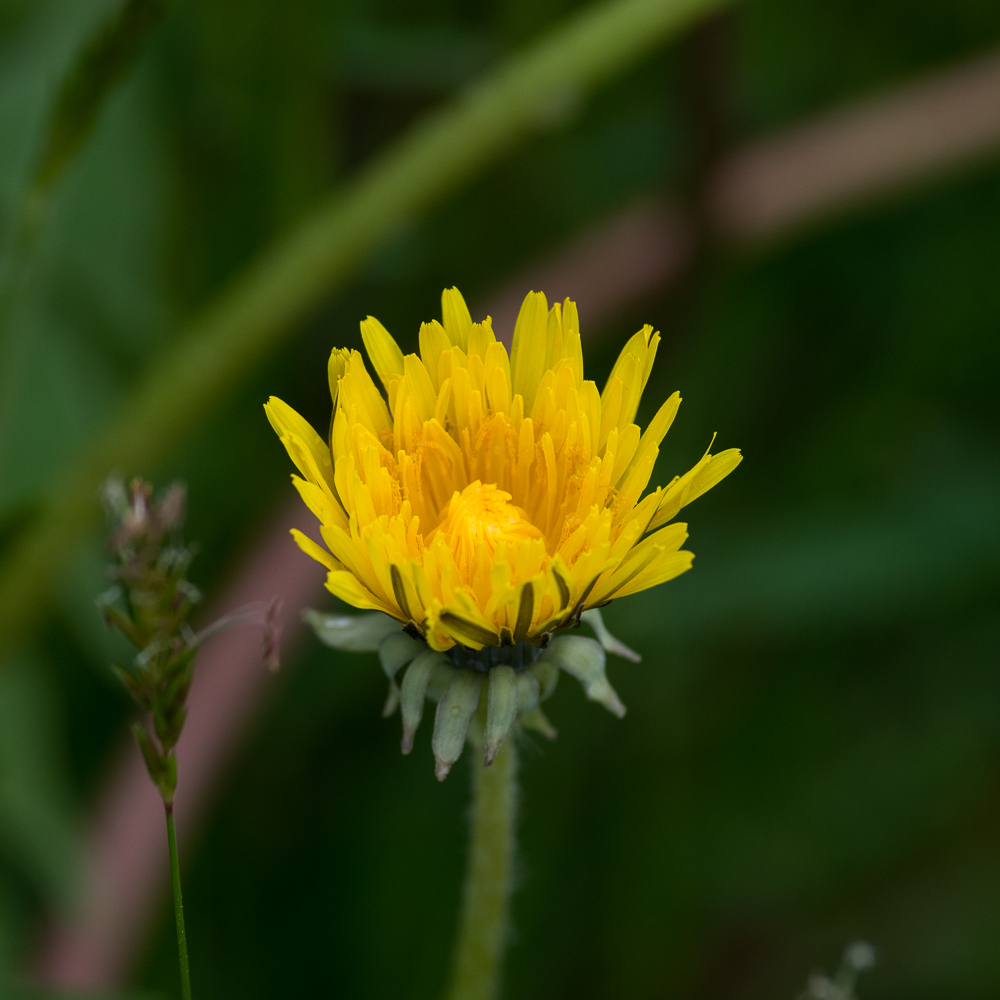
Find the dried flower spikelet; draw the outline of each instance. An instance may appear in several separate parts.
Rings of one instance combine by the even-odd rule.
[[[281,601],[259,602],[243,607],[195,633],[188,620],[202,593],[187,579],[187,571],[197,549],[180,540],[186,509],[186,489],[176,482],[156,498],[150,484],[135,478],[127,489],[120,479],[112,478],[104,485],[103,498],[109,521],[109,575],[116,583],[96,600],[106,623],[120,632],[137,651],[128,665],[113,664],[114,671],[139,708],[148,715],[152,731],[142,722],[132,726],[150,775],[166,803],[171,803],[176,785],[175,749],[184,725],[196,651],[209,638],[234,625],[253,624],[264,627],[263,661],[274,670],[278,664]]]

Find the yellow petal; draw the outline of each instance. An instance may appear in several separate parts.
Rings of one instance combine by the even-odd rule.
[[[437,399],[437,395],[429,374],[421,359],[415,353],[405,356],[404,363],[405,378],[419,418],[423,422],[430,420],[434,416]]]
[[[583,377],[583,364],[581,338],[578,313],[576,303],[566,298],[563,304],[562,315],[564,333],[563,344],[563,357],[571,362],[576,378],[577,388],[581,384]]]
[[[339,389],[339,382],[346,371],[350,356],[350,351],[342,348],[334,348],[331,352],[328,362],[328,378],[333,408],[336,412]]]
[[[511,384],[510,363],[505,346],[499,342],[494,342],[489,346],[485,358],[485,383],[489,394],[498,396],[499,403],[491,403],[494,409],[506,413],[510,412],[512,391]],[[503,385],[499,384],[502,378]]]
[[[743,458],[740,449],[732,448],[711,456],[709,461],[694,478],[689,487],[685,503],[690,503],[716,485],[733,471],[742,462]]]
[[[442,292],[442,312],[443,326],[452,344],[466,351],[468,346],[469,331],[472,325],[471,315],[463,297],[457,288],[453,287]]]
[[[469,330],[467,352],[471,356],[476,355],[484,359],[490,346],[496,342],[491,323],[491,319],[487,318],[483,323],[472,323]]]
[[[612,376],[608,381],[600,400],[600,420],[599,424],[598,453],[603,451],[612,431],[618,428],[624,389],[622,381],[618,376]]]
[[[622,403],[617,422],[619,427],[623,428],[634,421],[640,399],[651,371],[660,338],[659,333],[653,331],[652,326],[646,325],[628,341],[619,356],[609,377],[608,386],[615,377],[621,378],[624,389]]]
[[[345,396],[349,390],[353,391],[355,401],[362,409],[358,416],[367,416],[367,425],[377,436],[390,431],[392,426],[389,411],[384,399],[378,391],[365,366],[363,358],[359,352],[355,350],[351,354],[346,372],[341,381],[341,397]],[[348,405],[342,397],[340,405]]]
[[[638,448],[631,462],[632,468],[648,458],[656,459],[660,443],[675,419],[681,400],[679,392],[674,392],[660,408],[647,427],[640,440]]]
[[[339,502],[326,491],[313,483],[298,477],[293,474],[291,478],[294,485],[305,503],[321,523],[335,524],[345,530],[348,525],[348,519]]]
[[[419,336],[419,345],[421,357],[435,387],[439,389],[443,378],[439,378],[439,359],[444,352],[450,350],[452,344],[444,328],[436,321],[421,324]]]
[[[514,329],[511,357],[512,383],[513,394],[522,395],[525,413],[530,413],[534,405],[537,389],[545,370],[546,348],[546,335],[548,324],[548,308],[544,293],[529,292],[522,304]]]
[[[671,520],[681,508],[717,484],[737,467],[743,459],[739,449],[728,449],[716,455],[707,455],[687,473],[678,478],[665,489],[660,506],[651,524],[651,530]]]
[[[305,477],[332,490],[334,486],[332,461],[329,447],[307,421],[293,409],[277,397],[271,396],[264,408],[269,421],[288,451],[293,461]]]
[[[618,417],[617,425],[620,431],[624,431],[627,426],[632,425],[638,406],[642,392],[640,360],[633,355],[629,355],[620,366],[615,365],[623,387],[621,404]]]
[[[548,315],[546,334],[546,349],[545,368],[549,370],[554,369],[556,365],[563,357],[564,331],[562,313],[562,305],[558,301],[551,306]]]
[[[603,576],[594,589],[588,601],[588,606],[598,605],[616,596],[621,589],[626,587],[638,576],[645,573],[648,568],[657,563],[663,552],[675,552],[688,537],[686,524],[676,522],[649,536],[633,547],[615,568]]]
[[[376,597],[366,588],[361,584],[353,574],[347,571],[335,571],[328,573],[325,587],[338,598],[357,608],[381,611],[398,620],[402,620],[399,610]]]
[[[342,568],[339,562],[332,557],[328,552],[299,530],[293,528],[290,532],[301,550],[312,558],[323,565],[329,570],[338,570]]]
[[[633,423],[623,428],[618,441],[614,468],[611,479],[612,484],[617,485],[631,464],[636,453],[640,440],[640,432],[638,426]]]
[[[668,581],[682,574],[691,568],[694,557],[692,552],[683,550],[675,552],[664,551],[640,574],[635,577],[614,594],[616,598],[625,597]]]
[[[394,339],[380,322],[373,316],[369,316],[359,324],[366,350],[375,370],[384,386],[388,387],[392,381],[402,377],[404,373],[404,363],[402,353]]]

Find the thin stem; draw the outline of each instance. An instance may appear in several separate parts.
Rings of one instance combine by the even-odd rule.
[[[183,1000],[191,1000],[192,996],[187,945],[179,864],[172,804],[165,803],[166,818],[175,914],[182,993]]]
[[[452,959],[450,982],[445,994],[446,1000],[495,1000],[499,995],[504,953],[507,943],[512,864],[515,848],[515,823],[518,794],[517,777],[518,758],[514,738],[508,738],[490,767],[484,769],[477,759],[474,765],[472,827],[460,922]]]

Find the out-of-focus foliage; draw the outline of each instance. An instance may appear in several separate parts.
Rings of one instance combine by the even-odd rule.
[[[649,320],[665,334],[647,399],[681,389],[685,402],[661,453],[658,482],[691,465],[718,429],[720,446],[741,445],[748,459],[731,479],[691,509],[694,572],[606,610],[608,628],[644,655],[642,665],[613,664],[610,679],[631,711],[623,722],[604,716],[568,684],[546,705],[560,739],[523,746],[522,868],[508,981],[510,997],[794,997],[810,967],[832,967],[846,942],[862,935],[877,946],[881,963],[862,983],[865,1000],[986,1000],[1000,992],[1000,519],[1000,426],[994,401],[1000,364],[1000,166],[990,161],[760,253],[708,248],[680,285],[628,307],[598,330],[582,315],[589,372],[603,379],[623,338]],[[20,317],[0,349],[0,555],[61,463],[83,445],[184,318],[219,291],[252,255],[436,103],[576,6],[564,0],[458,3],[182,0],[108,104],[58,191]],[[290,494],[287,465],[259,407],[274,392],[321,427],[329,417],[324,364],[331,345],[360,346],[357,320],[373,312],[412,350],[420,320],[436,316],[439,288],[456,283],[474,304],[527,264],[641,194],[688,191],[709,130],[725,148],[1000,43],[1000,8],[992,3],[749,0],[606,88],[552,133],[521,148],[425,220],[411,223],[350,288],[310,318],[267,372],[218,405],[215,419],[161,469],[119,470],[190,483],[189,534],[204,543],[197,582],[208,591]],[[427,765],[427,734],[401,759],[396,729],[378,718],[385,690],[377,667],[313,644],[304,651],[239,761],[187,865],[193,976],[202,997],[436,995],[456,914],[465,840],[463,774],[438,787]],[[80,822],[128,713],[105,665],[114,656],[91,601],[104,584],[97,541],[66,557],[58,604],[28,651],[0,675],[0,963],[23,963],[41,916],[70,897]],[[9,227],[61,75],[95,27],[116,7],[110,0],[0,1],[0,222]],[[141,962],[136,985],[175,991],[172,929],[165,909],[159,935]],[[698,119],[702,88],[721,96],[716,123]]]
[[[0,973],[15,966],[26,943],[24,920],[32,897],[60,910],[70,902],[77,857],[76,828],[72,796],[65,758],[65,740],[62,734],[52,678],[37,657],[24,656],[4,663],[0,676],[0,950]]]
[[[84,994],[73,993],[40,991],[12,986],[3,994],[7,1000],[163,1000],[163,994],[131,994],[127,996],[88,992]]]

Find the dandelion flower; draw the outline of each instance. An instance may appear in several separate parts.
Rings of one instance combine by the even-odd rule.
[[[577,309],[570,299],[549,308],[543,293],[528,293],[517,318],[510,355],[493,333],[490,319],[475,324],[457,288],[442,293],[442,320],[421,325],[418,354],[404,355],[390,333],[372,316],[360,324],[376,383],[359,351],[333,350],[328,366],[334,413],[327,441],[285,403],[273,396],[264,408],[301,475],[292,480],[319,523],[325,549],[298,531],[292,532],[301,548],[328,569],[326,588],[346,603],[390,616],[397,647],[411,637],[415,671],[424,650],[455,669],[441,700],[453,694],[461,717],[472,714],[478,697],[478,676],[456,681],[455,676],[507,665],[518,680],[556,633],[579,624],[583,613],[679,576],[691,567],[693,554],[683,549],[688,527],[673,520],[682,508],[724,478],[742,459],[736,448],[709,455],[667,485],[646,492],[659,448],[682,400],[676,392],[663,404],[643,432],[634,420],[661,338],[647,325],[627,341],[602,391],[584,377]],[[506,674],[496,699],[518,700]],[[434,683],[433,669],[425,668],[420,702]],[[564,645],[560,665],[570,670],[575,659]],[[596,687],[602,701],[603,652]]]

